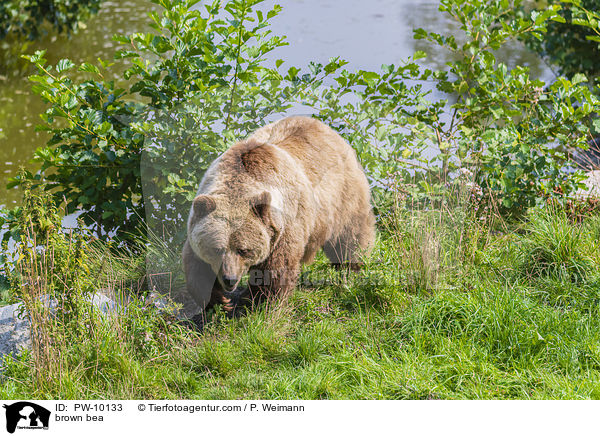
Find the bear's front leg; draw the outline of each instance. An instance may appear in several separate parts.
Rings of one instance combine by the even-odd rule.
[[[251,268],[249,272],[248,283],[249,291],[253,298],[258,298],[276,296],[280,296],[287,297],[297,284],[300,273],[300,263],[303,253],[302,246],[294,244],[286,243],[285,238],[282,238],[268,258],[261,264]]]
[[[186,241],[183,250],[183,264],[188,292],[203,311],[209,307],[222,303],[227,311],[231,310],[230,299],[226,298],[222,287],[215,274],[207,263],[204,262],[195,255],[188,241]]]

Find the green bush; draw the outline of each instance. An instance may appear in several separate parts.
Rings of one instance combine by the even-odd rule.
[[[550,20],[560,19],[556,12],[559,7],[551,7],[540,13],[534,11],[528,16],[514,20],[507,1],[481,1],[471,2],[444,0],[440,8],[460,23],[465,44],[457,44],[457,38],[416,30],[416,37],[425,38],[452,51],[458,59],[451,64],[448,72],[437,72],[439,90],[457,95],[456,102],[451,107],[451,122],[435,126],[442,159],[442,168],[469,168],[486,196],[504,216],[518,216],[533,205],[540,204],[548,197],[562,198],[575,190],[582,177],[581,173],[566,173],[565,155],[561,150],[585,147],[588,128],[586,124],[588,115],[598,109],[598,101],[585,84],[583,76],[576,76],[570,81],[561,77],[549,86],[539,80],[532,79],[527,68],[520,66],[511,69],[505,64],[497,61],[494,52],[508,41],[526,35],[538,36],[544,33]],[[522,2],[516,1],[513,8],[518,8]]]
[[[408,194],[407,199],[430,205],[432,200],[448,198],[448,184],[466,169],[473,174],[472,184],[475,193],[480,186],[484,195],[503,216],[517,216],[549,197],[562,197],[578,187],[582,174],[565,172],[565,149],[585,147],[588,115],[598,109],[598,101],[584,84],[585,78],[579,74],[570,81],[562,77],[549,86],[530,77],[528,68],[518,66],[512,69],[496,59],[496,51],[510,40],[528,36],[540,37],[551,20],[561,20],[557,6],[514,19],[523,2],[442,0],[440,9],[459,23],[462,36],[442,35],[420,29],[415,30],[415,39],[425,39],[451,52],[454,60],[446,71],[422,70],[413,62],[424,54],[417,53],[413,61],[399,67],[384,66],[382,73],[360,71],[356,73],[340,72],[333,86],[311,87],[302,95],[303,102],[319,110],[316,116],[339,129],[357,150],[370,175],[375,176],[376,186],[383,184],[396,189],[375,190],[376,196],[393,196],[400,186]],[[420,82],[425,80],[434,80],[439,91],[452,95],[453,104],[446,100],[429,102]]]
[[[564,19],[553,22],[548,25],[547,32],[539,38],[525,38],[527,45],[546,59],[552,64],[557,65],[561,74],[571,77],[578,73],[582,73],[591,78],[596,77],[600,72],[600,48],[598,42],[598,28],[597,21],[600,10],[600,0],[579,0],[575,1],[553,0],[537,1],[535,6],[539,9],[544,9],[551,5],[564,5],[559,14]]]
[[[85,63],[78,67],[76,71],[90,74],[91,78],[77,82],[65,75],[76,68],[70,60],[62,60],[54,67],[46,65],[43,51],[27,58],[36,65],[40,74],[31,76],[32,88],[50,106],[41,117],[45,124],[37,127],[52,135],[46,146],[35,150],[33,161],[40,164],[43,177],[26,172],[21,174],[9,183],[8,187],[30,183],[47,191],[51,191],[56,202],[66,201],[66,213],[70,214],[81,208],[87,212],[82,217],[84,224],[102,238],[110,232],[125,240],[139,229],[144,212],[141,196],[140,161],[144,140],[143,135],[133,131],[127,122],[137,116],[144,106],[127,100],[127,91],[117,87],[113,81],[103,81],[103,72],[108,65],[103,63],[99,67]]]
[[[25,37],[31,40],[38,39],[45,34],[49,27],[59,32],[70,32],[78,28],[79,23],[85,20],[91,15],[97,13],[103,0],[5,0],[0,3],[0,40],[10,35],[18,37]]]

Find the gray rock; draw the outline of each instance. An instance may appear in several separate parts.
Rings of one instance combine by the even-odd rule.
[[[586,173],[588,177],[584,182],[586,186],[585,188],[581,188],[575,193],[575,197],[581,199],[596,198],[600,199],[600,170],[593,170]]]
[[[0,358],[6,354],[17,353],[23,348],[31,348],[31,343],[29,321],[27,317],[24,313],[20,313],[20,304],[14,304],[0,308]]]
[[[96,308],[105,314],[110,312],[115,311],[119,308],[119,304],[105,295],[101,293],[96,293],[89,299]]]

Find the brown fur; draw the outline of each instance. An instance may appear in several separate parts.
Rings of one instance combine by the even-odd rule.
[[[278,163],[276,154],[268,147],[253,141],[246,141],[239,150],[234,150],[237,152],[234,156],[237,158],[237,153],[239,153],[239,157],[242,163],[243,168],[250,176],[255,178],[258,180],[264,179],[264,177],[277,172]]]
[[[319,249],[323,248],[330,261],[337,266],[346,264],[356,269],[360,264],[362,255],[369,251],[374,241],[374,217],[371,209],[368,182],[352,148],[334,131],[317,120],[303,117],[290,117],[259,129],[249,138],[234,145],[212,164],[201,183],[188,220],[188,236],[183,255],[188,290],[203,309],[207,304],[228,303],[224,292],[235,287],[244,273],[259,279],[250,281],[251,292],[269,295],[287,294],[296,284],[301,264],[311,262]]]

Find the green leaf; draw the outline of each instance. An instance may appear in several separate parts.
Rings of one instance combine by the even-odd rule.
[[[380,78],[379,74],[375,72],[363,71],[361,74],[363,79],[367,82],[369,86],[373,86]]]
[[[60,73],[67,70],[73,68],[74,64],[71,60],[67,59],[62,59],[57,63],[56,68],[57,73],[61,74]]]
[[[584,74],[578,73],[579,74],[575,74],[571,80],[572,84],[575,85],[583,82],[587,82],[587,78]]]
[[[100,71],[97,66],[94,65],[89,63],[84,63],[80,65],[79,70],[79,71],[96,73],[100,73]]]
[[[427,38],[428,34],[425,30],[421,28],[418,28],[413,30],[413,38],[418,40]]]

